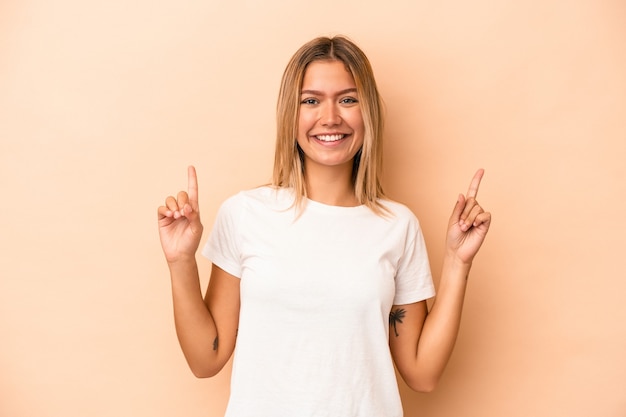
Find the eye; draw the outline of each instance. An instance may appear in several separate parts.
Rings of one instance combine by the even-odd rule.
[[[317,99],[313,98],[306,98],[301,101],[301,104],[305,104],[312,105],[317,104],[319,103]]]
[[[358,100],[356,98],[350,97],[346,97],[342,99],[341,98],[340,103],[345,104],[354,104],[358,103]]]

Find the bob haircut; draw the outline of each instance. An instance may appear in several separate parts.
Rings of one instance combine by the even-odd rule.
[[[372,69],[368,59],[361,49],[344,36],[330,37],[320,37],[306,43],[293,55],[284,72],[281,83],[277,105],[277,135],[273,176],[273,185],[279,187],[292,187],[295,193],[295,206],[301,208],[307,195],[304,176],[304,158],[296,140],[297,135],[302,85],[305,72],[309,64],[316,61],[341,61],[354,79],[357,89],[357,94],[364,123],[364,144],[355,156],[352,176],[355,194],[359,203],[365,205],[381,216],[386,210],[379,200],[385,198],[380,181],[382,169],[382,139],[384,123],[382,100],[377,89]]]

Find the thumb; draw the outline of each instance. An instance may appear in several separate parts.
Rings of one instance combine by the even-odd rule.
[[[203,226],[200,220],[200,216],[199,211],[193,209],[190,204],[186,204],[183,210],[184,213],[189,222],[189,226],[192,233],[197,236],[201,236],[203,232]]]
[[[450,223],[453,224],[458,222],[463,211],[465,207],[466,200],[463,194],[459,194],[458,198],[451,215],[450,219]]]
[[[187,203],[183,206],[182,211],[183,215],[192,223],[200,223],[200,217],[199,210],[194,209],[190,203]]]

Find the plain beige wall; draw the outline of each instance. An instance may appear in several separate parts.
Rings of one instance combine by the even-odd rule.
[[[493,212],[493,229],[473,268],[458,345],[438,390],[429,396],[410,392],[401,384],[407,417],[510,416],[623,417],[626,413],[626,275],[624,271],[626,183],[626,4],[622,1],[390,1],[234,1],[156,2],[152,1],[6,0],[0,3],[0,182],[3,200],[0,221],[0,415],[9,417],[158,416],[222,416],[228,394],[228,369],[212,380],[197,380],[188,372],[174,333],[167,268],[161,256],[156,227],[156,209],[166,195],[186,186],[186,165],[198,166],[203,220],[208,234],[218,205],[231,193],[268,181],[273,158],[275,100],[282,69],[295,49],[315,35],[343,33],[355,40],[371,58],[388,111],[385,183],[390,196],[411,206],[423,223],[434,271],[438,273],[446,221],[458,192],[464,192],[476,167],[487,169],[479,200]],[[201,260],[204,283],[210,265]]]

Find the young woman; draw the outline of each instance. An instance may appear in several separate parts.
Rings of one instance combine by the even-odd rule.
[[[381,103],[369,61],[355,44],[343,37],[315,39],[301,47],[291,59],[283,76],[277,108],[277,139],[273,184],[233,195],[221,207],[203,254],[213,262],[208,291],[203,299],[195,257],[203,229],[199,216],[197,179],[194,167],[188,170],[188,191],[168,198],[158,211],[160,237],[171,275],[176,330],[183,352],[195,376],[208,377],[219,372],[234,352],[231,394],[227,411],[228,417],[296,417],[317,416],[340,417],[394,417],[403,416],[393,363],[408,385],[416,391],[432,391],[450,357],[458,331],[467,279],[473,259],[487,234],[491,217],[475,200],[483,171],[476,172],[466,195],[459,195],[449,221],[444,262],[436,301],[429,312],[425,301],[435,295],[424,240],[417,220],[407,207],[385,198],[380,183],[383,121]]]

